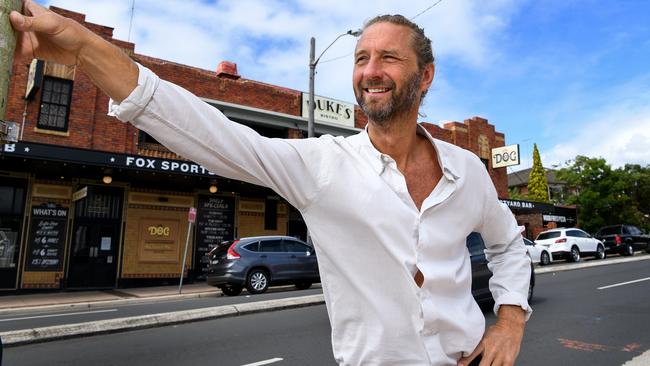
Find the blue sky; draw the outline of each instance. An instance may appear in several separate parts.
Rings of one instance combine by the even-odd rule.
[[[506,135],[506,144],[521,144],[522,165],[508,169],[514,171],[530,167],[533,142],[538,144],[545,167],[560,164],[578,154],[604,158],[616,167],[630,162],[650,165],[650,0],[602,0],[444,0],[414,20],[423,27],[433,42],[436,56],[436,78],[422,109],[427,122],[461,121],[478,115],[486,118]],[[317,54],[341,33],[361,26],[364,20],[381,13],[400,13],[411,18],[438,0],[404,2],[375,0],[342,1],[281,0],[200,1],[136,0],[131,36],[138,53],[212,70],[223,60],[236,62],[243,77],[304,91],[308,90],[308,67],[309,37],[317,38]],[[316,80],[316,94],[351,102],[355,101],[351,89],[352,53],[355,43],[354,37],[342,37],[321,59]],[[44,3],[87,14],[87,21],[114,27],[114,37],[126,40],[129,36],[129,23],[132,0],[40,0]]]

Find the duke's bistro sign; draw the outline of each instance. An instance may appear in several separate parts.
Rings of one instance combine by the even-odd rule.
[[[354,104],[341,102],[336,100],[315,96],[315,110],[314,119],[318,121],[340,124],[350,127],[354,127]],[[309,117],[309,93],[302,93],[302,117],[307,118]]]

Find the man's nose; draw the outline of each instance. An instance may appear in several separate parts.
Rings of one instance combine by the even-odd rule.
[[[378,57],[371,57],[368,61],[364,68],[363,73],[365,79],[381,79],[383,75],[382,65]]]

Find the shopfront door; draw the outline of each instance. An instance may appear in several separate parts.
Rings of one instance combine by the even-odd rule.
[[[88,190],[87,196],[75,202],[75,215],[73,227],[67,283],[68,288],[90,287],[95,288],[108,288],[115,287],[116,282],[118,258],[122,224],[122,210],[123,190],[119,188],[114,188],[91,186]]]
[[[16,179],[0,177],[0,290],[11,289],[15,289],[18,271],[18,262],[21,249],[21,236],[24,212],[26,187],[28,181],[21,179]]]

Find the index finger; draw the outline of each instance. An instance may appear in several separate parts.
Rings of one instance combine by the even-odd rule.
[[[482,354],[484,350],[484,346],[482,341],[481,341],[471,354],[467,356],[462,358],[458,361],[457,366],[467,366],[477,357],[481,354]]]

